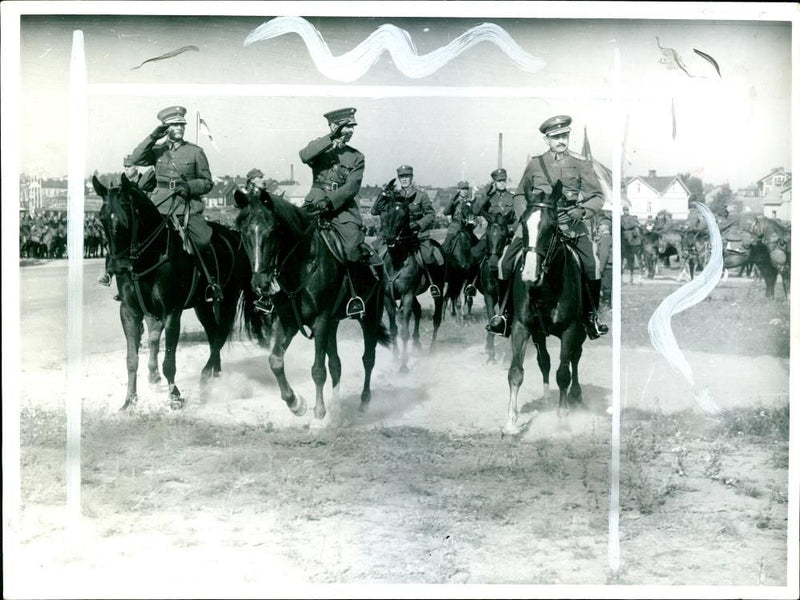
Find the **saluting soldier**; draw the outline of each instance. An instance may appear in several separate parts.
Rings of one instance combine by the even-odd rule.
[[[492,183],[490,183],[486,190],[476,201],[473,208],[475,215],[484,217],[489,222],[495,221],[507,223],[511,234],[514,229],[514,211],[513,196],[507,188],[507,171],[503,168],[499,168],[491,172]],[[480,259],[486,252],[486,239],[484,235],[473,249],[474,255]]]
[[[447,201],[443,209],[443,215],[447,216],[451,216],[451,221],[448,227],[445,239],[443,245],[444,249],[449,249],[454,237],[459,230],[466,224],[474,223],[474,210],[473,206],[474,202],[470,195],[470,184],[466,181],[460,181],[457,185],[457,192],[454,197]],[[471,230],[470,231],[473,247],[478,240]]]
[[[584,221],[591,218],[601,210],[604,200],[601,185],[589,161],[586,157],[568,150],[572,117],[561,115],[548,119],[542,123],[539,129],[550,150],[541,155],[533,157],[528,164],[515,193],[515,210],[519,214],[542,197],[549,197],[556,182],[562,181],[564,197],[557,204],[559,228],[565,236],[572,239],[579,256],[589,293],[585,303],[585,323],[587,334],[592,340],[608,332],[608,327],[600,321],[598,312],[601,284],[595,247]],[[543,284],[541,264],[545,248],[538,242],[535,251],[528,254],[536,260],[536,279],[530,286],[535,289]],[[497,314],[486,328],[495,333],[506,333],[505,319]],[[532,233],[531,239],[535,239],[542,210],[534,210],[526,225]],[[507,252],[516,253],[523,247],[522,239],[516,236]]]
[[[430,232],[435,220],[435,211],[427,193],[416,186],[413,182],[414,174],[413,167],[409,165],[400,165],[396,171],[399,188],[394,188],[391,195],[386,189],[376,200],[371,210],[371,215],[381,216],[381,228],[373,245],[376,250],[381,257],[385,256],[386,246],[383,234],[383,215],[391,197],[405,201],[409,211],[410,227],[418,242],[419,251],[423,262],[427,265],[443,265],[443,256],[436,252],[430,238]],[[439,287],[432,283],[431,291],[432,297],[438,297],[440,293]]]
[[[364,243],[364,234],[361,215],[356,200],[363,178],[365,159],[363,154],[348,144],[352,137],[357,123],[354,117],[356,108],[342,108],[324,114],[331,132],[310,142],[299,152],[300,160],[312,168],[313,182],[302,206],[311,213],[326,217],[342,239],[346,258],[349,263],[361,264],[371,255],[369,249]],[[348,304],[348,315],[355,316],[364,312],[364,302],[359,296],[353,296]]]
[[[209,288],[206,295],[208,301],[222,299],[222,288],[214,281],[209,267],[214,264],[210,243],[213,231],[203,216],[204,204],[202,197],[214,187],[207,156],[202,148],[185,140],[184,136],[186,124],[185,116],[187,109],[181,106],[170,106],[160,111],[156,116],[161,122],[134,150],[131,156],[133,165],[154,167],[156,183],[151,199],[161,214],[174,216],[179,225],[183,227],[209,280]],[[164,143],[158,142],[166,136]]]
[[[259,192],[266,187],[266,182],[264,178],[264,174],[259,168],[254,168],[247,172],[245,188],[248,194]]]

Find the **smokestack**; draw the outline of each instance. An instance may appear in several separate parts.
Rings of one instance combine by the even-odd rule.
[[[293,164],[290,164],[290,180],[293,184],[294,180],[294,177],[293,172],[294,168]]]
[[[656,170],[654,169],[650,169],[649,172],[648,177],[651,178],[655,178],[656,176]]]
[[[497,168],[502,168],[503,164],[503,135],[501,131],[498,140],[498,159]]]

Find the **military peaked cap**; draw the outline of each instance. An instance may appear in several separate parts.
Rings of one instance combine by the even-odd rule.
[[[413,167],[409,165],[402,165],[397,168],[397,175],[400,176],[413,176]]]
[[[491,176],[494,181],[503,181],[507,180],[507,171],[503,168],[499,168],[491,172]]]
[[[246,176],[247,180],[251,180],[258,177],[263,177],[264,175],[262,171],[256,168],[254,168],[249,171],[248,172]]]
[[[466,181],[459,181],[457,185],[457,188],[460,189],[469,189],[470,187],[468,182]]]
[[[334,110],[324,114],[323,116],[328,120],[329,124],[339,124],[344,122],[350,125],[357,125],[354,115],[357,109],[351,107]]]
[[[181,106],[172,106],[161,110],[156,117],[165,125],[179,124],[186,124],[185,116],[187,109]]]
[[[539,131],[546,135],[555,135],[570,131],[570,125],[572,121],[571,117],[564,115],[559,115],[546,120],[540,126]]]

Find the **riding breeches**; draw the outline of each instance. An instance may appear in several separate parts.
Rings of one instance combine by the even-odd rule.
[[[186,227],[186,231],[197,249],[201,251],[209,246],[213,230],[206,220],[199,214],[193,214],[189,216],[188,223]],[[179,220],[183,221],[184,217],[180,215]]]

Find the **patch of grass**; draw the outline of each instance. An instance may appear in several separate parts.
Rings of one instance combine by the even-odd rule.
[[[781,406],[775,407],[748,407],[725,410],[719,416],[721,421],[715,429],[715,433],[729,437],[744,437],[775,441],[789,441],[789,418],[790,414],[789,403],[787,402]]]

